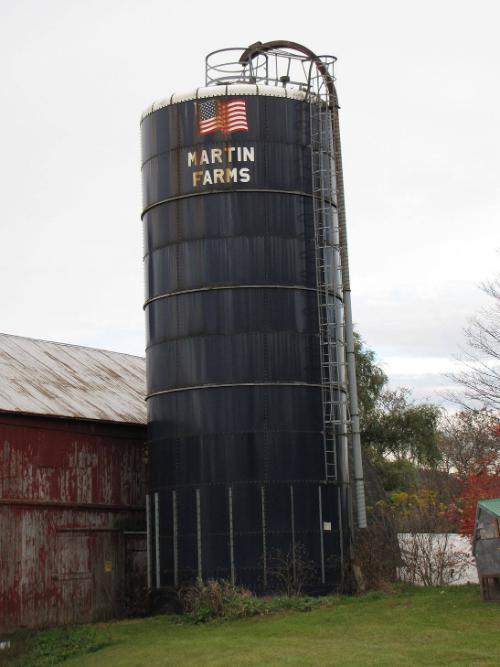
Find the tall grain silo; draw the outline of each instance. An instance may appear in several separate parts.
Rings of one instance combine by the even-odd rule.
[[[334,57],[320,57],[291,42],[272,42],[243,49],[226,49],[207,56],[207,86],[154,103],[144,114],[141,124],[146,288],[148,417],[151,476],[147,500],[149,581],[151,588],[166,588],[192,581],[224,578],[259,591],[275,588],[278,569],[289,565],[296,580],[314,570],[307,583],[312,586],[342,589],[350,562],[353,504],[361,527],[365,517],[354,362],[337,103],[333,75]]]

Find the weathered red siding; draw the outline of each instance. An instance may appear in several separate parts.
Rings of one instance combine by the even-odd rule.
[[[66,419],[0,414],[0,629],[4,631],[22,626],[37,627],[63,623],[94,621],[123,615],[125,608],[125,600],[130,588],[128,567],[133,563],[135,581],[144,570],[144,519],[145,469],[144,458],[145,426]]]

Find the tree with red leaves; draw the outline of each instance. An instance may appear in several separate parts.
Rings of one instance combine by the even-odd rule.
[[[476,514],[477,503],[481,500],[500,498],[500,463],[496,460],[485,461],[479,466],[468,473],[460,482],[461,486],[461,490],[457,497],[456,501],[449,511],[450,518],[456,522],[460,533],[472,539],[474,531]]]

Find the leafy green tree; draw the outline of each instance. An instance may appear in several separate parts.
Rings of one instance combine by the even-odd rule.
[[[363,424],[375,410],[377,403],[388,381],[388,378],[384,371],[375,363],[376,353],[365,346],[359,334],[354,334],[355,342],[356,371],[358,390],[358,395],[361,423]]]
[[[416,490],[419,480],[418,469],[414,464],[406,460],[388,460],[378,456],[374,462],[374,466],[378,474],[385,491],[388,493],[409,492]]]
[[[437,429],[440,409],[434,405],[414,403],[408,389],[400,388],[391,391],[387,387],[388,377],[376,363],[376,354],[365,346],[358,334],[355,343],[361,427],[361,437],[364,449],[377,469],[386,490],[395,491],[409,490],[415,486],[418,474],[418,466],[435,467],[440,457],[437,436]]]
[[[437,439],[437,428],[440,411],[437,406],[425,404],[417,404],[411,401],[409,389],[400,388],[393,391],[387,390],[382,393],[377,402],[376,406],[365,423],[363,429],[365,446],[371,449],[375,457],[388,457],[393,460],[406,460],[412,463],[432,467],[436,465],[440,457]]]

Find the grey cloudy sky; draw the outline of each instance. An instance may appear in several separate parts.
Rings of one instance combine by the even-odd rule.
[[[140,223],[139,118],[146,105],[175,91],[185,91],[204,84],[204,55],[214,49],[282,38],[302,42],[317,52],[337,55],[355,321],[369,346],[376,350],[393,383],[412,387],[416,396],[434,399],[461,341],[466,319],[486,303],[477,285],[492,275],[498,264],[500,148],[499,130],[500,3],[495,0],[422,0],[334,1],[312,5],[302,2],[273,3],[256,0],[250,3],[172,2],[149,0],[0,0],[0,60],[1,66],[0,181],[2,212],[0,219],[0,331],[142,354],[144,346],[142,235]]]

